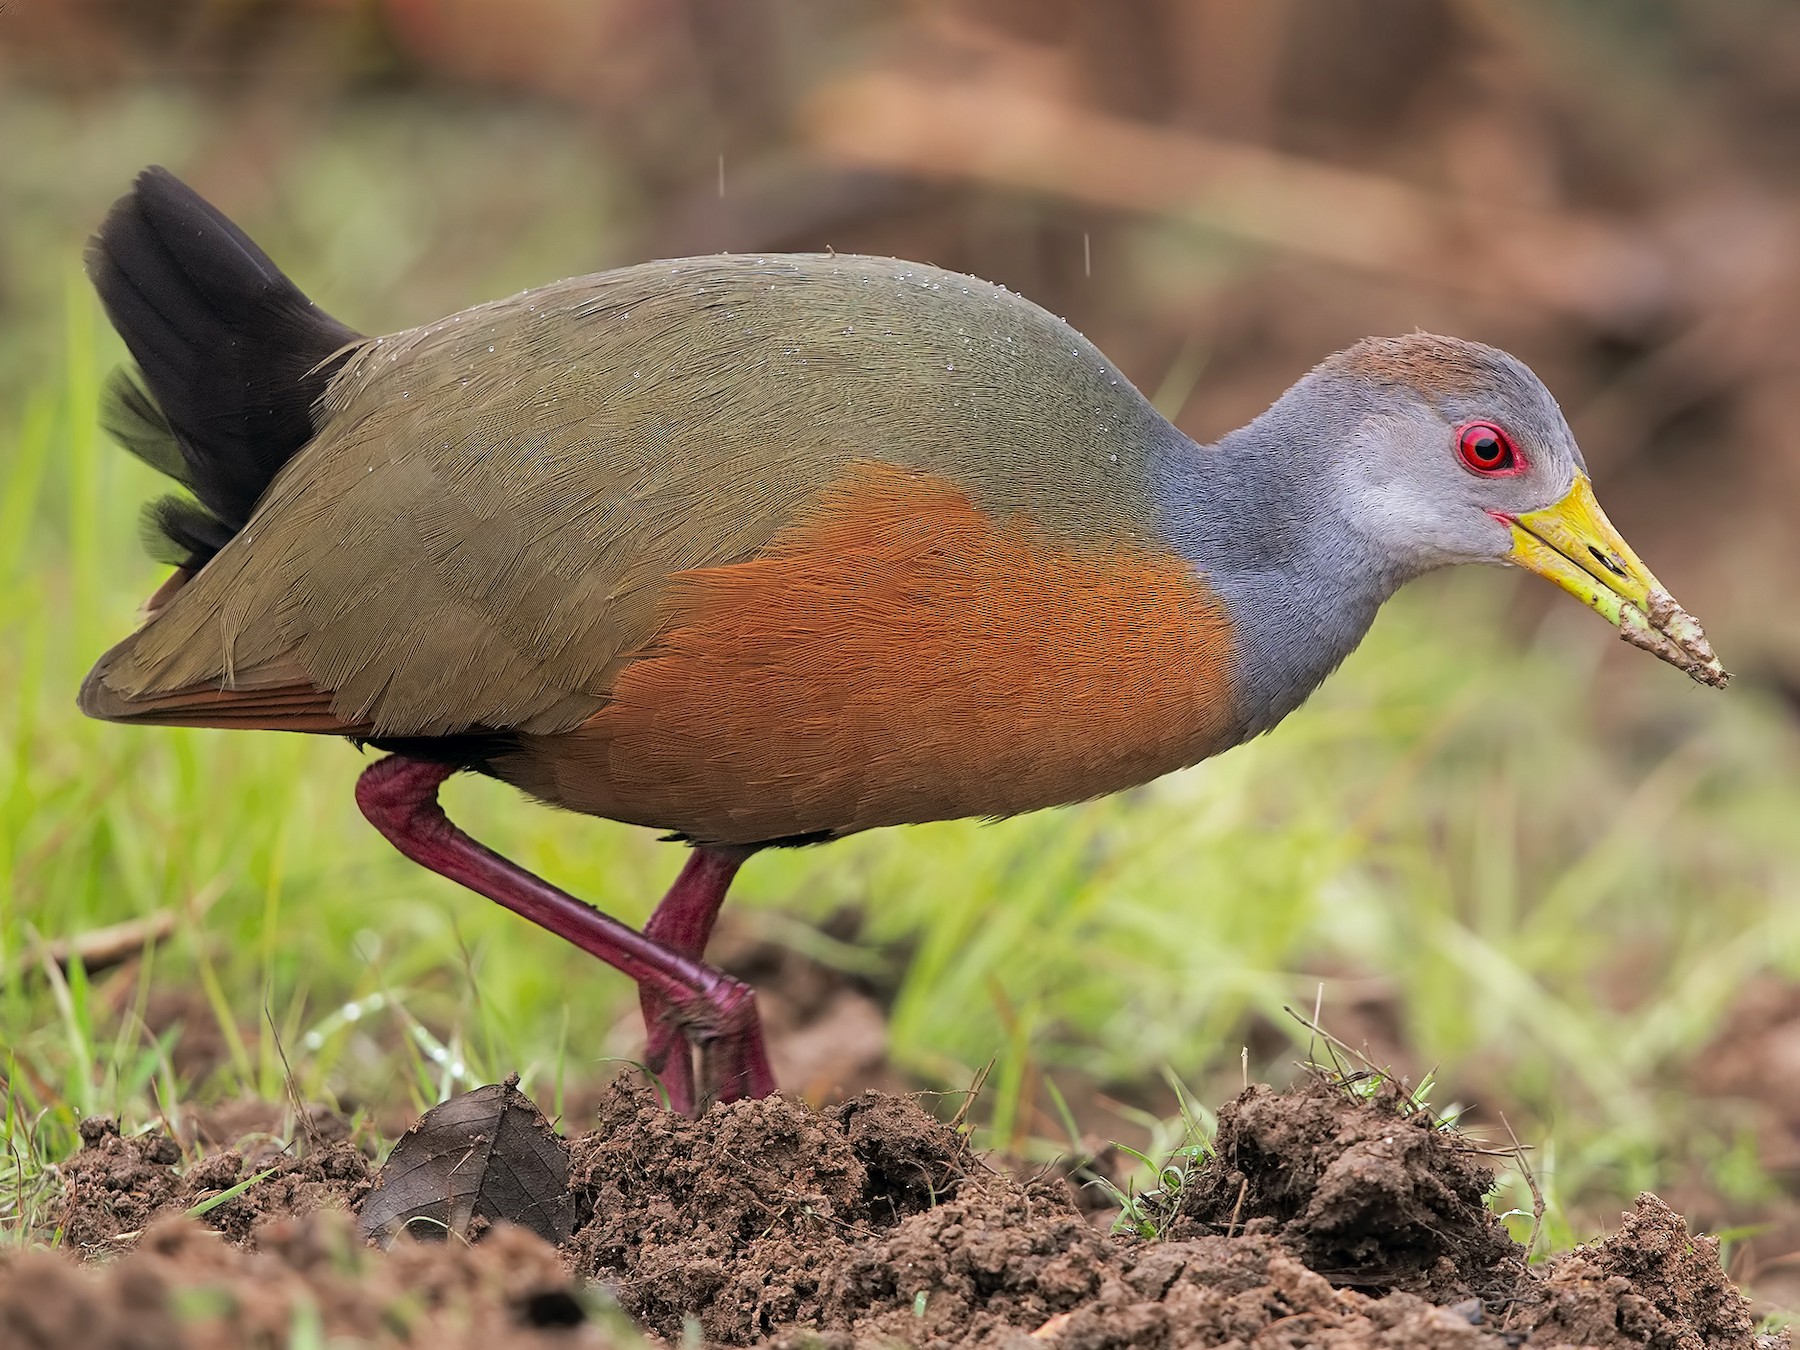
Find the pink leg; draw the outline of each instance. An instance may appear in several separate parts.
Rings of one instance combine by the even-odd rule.
[[[695,848],[679,875],[646,924],[643,933],[672,952],[696,961],[701,959],[719,909],[738,869],[749,854],[748,849]],[[640,1001],[647,1034],[645,1063],[663,1084],[673,1109],[690,1114],[695,1091],[691,1049],[688,1033],[679,1015],[667,998],[647,985],[640,985]]]
[[[700,1046],[701,1084],[709,1100],[725,1101],[766,1096],[775,1089],[751,988],[581,902],[486,848],[450,822],[436,799],[439,786],[455,769],[395,754],[372,765],[359,780],[356,791],[359,807],[375,827],[407,857],[500,903],[614,966],[637,982],[644,996],[659,999],[664,1023],[673,1025]],[[708,909],[696,900],[679,901],[680,881],[659,909],[672,908],[669,927],[686,931],[701,923],[706,932],[740,856],[732,861]],[[686,1100],[670,1102],[678,1110],[694,1109],[692,1069],[686,1074]],[[704,855],[696,855],[682,875],[684,880]]]

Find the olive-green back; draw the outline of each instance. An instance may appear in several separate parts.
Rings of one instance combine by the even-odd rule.
[[[1160,548],[1143,458],[1170,429],[1108,361],[1072,328],[1000,286],[916,264],[855,256],[779,255],[683,259],[568,280],[360,346],[330,386],[315,439],[282,470],[244,530],[99,670],[106,688],[124,702],[177,690],[305,684],[329,693],[336,718],[380,736],[442,735],[475,728],[552,733],[574,727],[600,707],[621,664],[656,634],[658,598],[670,573],[747,559],[857,461],[876,460],[947,477],[996,517],[1022,512],[1054,535]]]

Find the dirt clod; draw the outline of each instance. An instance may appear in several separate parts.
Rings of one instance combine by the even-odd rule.
[[[1391,1082],[1363,1109],[1347,1101],[1341,1088],[1314,1078],[1287,1095],[1253,1086],[1221,1110],[1213,1157],[1184,1190],[1175,1236],[1241,1231],[1273,1233],[1311,1268],[1338,1284],[1366,1290],[1412,1292],[1443,1304],[1504,1293],[1516,1282],[1523,1253],[1483,1201],[1493,1179],[1478,1155],[1424,1112],[1413,1111]]]
[[[36,1250],[0,1256],[0,1345],[19,1350],[237,1350],[247,1346],[350,1344],[386,1347],[428,1345],[437,1350],[581,1350],[634,1343],[589,1314],[593,1300],[572,1281],[554,1249],[526,1231],[500,1224],[480,1244],[400,1242],[388,1253],[371,1250],[361,1240],[348,1213],[321,1211],[302,1219],[279,1220],[260,1229],[255,1250],[229,1244],[190,1219],[165,1219],[149,1229],[134,1251],[114,1263],[82,1269],[64,1255]]]
[[[1536,1317],[1532,1345],[1652,1346],[1660,1350],[1706,1350],[1713,1346],[1750,1345],[1753,1322],[1747,1306],[1722,1269],[1717,1238],[1688,1235],[1684,1221],[1653,1194],[1640,1194],[1633,1210],[1623,1215],[1619,1231],[1601,1243],[1577,1249],[1556,1262],[1543,1289],[1544,1306]]]
[[[1475,1350],[1514,1346],[1660,1346],[1672,1350],[1754,1350],[1748,1314],[1704,1240],[1689,1240],[1676,1216],[1643,1210],[1610,1243],[1559,1262],[1549,1278],[1526,1267],[1523,1251],[1482,1203],[1491,1178],[1479,1155],[1388,1089],[1361,1101],[1330,1082],[1309,1082],[1287,1095],[1255,1087],[1221,1111],[1216,1155],[1189,1180],[1169,1239],[1113,1238],[1091,1223],[1060,1176],[1021,1178],[985,1167],[955,1134],[908,1101],[870,1093],[821,1114],[779,1097],[711,1111],[697,1122],[669,1117],[644,1090],[617,1085],[594,1134],[573,1143],[574,1179],[593,1205],[594,1220],[571,1244],[578,1269],[604,1282],[645,1328],[673,1340],[690,1321],[715,1345],[1000,1347],[1053,1346],[1060,1350],[1234,1346]]]
[[[175,1140],[160,1130],[126,1137],[110,1118],[94,1117],[80,1122],[83,1149],[63,1166],[64,1188],[58,1221],[68,1246],[97,1254],[112,1254],[128,1246],[157,1218],[182,1212],[231,1188],[248,1175],[266,1174],[240,1194],[208,1209],[202,1221],[234,1241],[245,1241],[266,1218],[301,1216],[322,1208],[346,1208],[360,1200],[368,1185],[368,1162],[349,1141],[330,1144],[301,1154],[261,1158],[254,1174],[236,1150],[221,1150],[181,1171],[182,1150]]]
[[[932,1183],[946,1194],[964,1155],[960,1139],[907,1102],[861,1098],[824,1115],[782,1096],[716,1108],[696,1122],[670,1115],[648,1090],[621,1082],[602,1104],[598,1130],[572,1144],[572,1179],[592,1208],[593,1220],[573,1241],[577,1266],[613,1288],[626,1311],[659,1334],[680,1337],[684,1319],[694,1318],[711,1341],[745,1345],[785,1324],[817,1321],[825,1312],[820,1295],[831,1264],[844,1256],[841,1233],[863,1234],[929,1205]],[[905,1123],[896,1129],[886,1118],[897,1110]]]
[[[181,1156],[177,1142],[159,1131],[125,1138],[111,1117],[88,1117],[78,1126],[84,1148],[64,1166],[64,1196],[59,1223],[67,1244],[80,1249],[118,1241],[120,1235],[138,1232],[155,1216],[172,1206],[183,1185],[174,1168]]]

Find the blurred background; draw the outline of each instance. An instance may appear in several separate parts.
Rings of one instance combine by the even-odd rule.
[[[761,985],[785,1082],[818,1098],[871,1085],[955,1092],[987,1072],[974,1114],[986,1141],[1028,1158],[1167,1144],[1185,1092],[1206,1103],[1323,1052],[1292,1006],[1499,1142],[1526,1139],[1562,1244],[1593,1233],[1645,1186],[1727,1238],[1731,1269],[1768,1303],[1800,1305],[1800,606],[1800,7],[1769,0],[512,0],[5,0],[0,19],[0,1047],[10,1161],[0,1164],[0,1222],[27,1223],[85,1112],[174,1122],[190,1136],[291,1127],[290,1102],[321,1101],[377,1132],[451,1090],[512,1071],[572,1128],[640,1035],[624,980],[394,856],[354,811],[355,753],[338,742],[93,726],[73,711],[76,684],[160,580],[136,540],[151,477],[94,429],[96,383],[121,354],[79,271],[82,240],[144,163],[167,164],[236,218],[323,307],[364,332],[390,331],[557,277],[694,252],[837,249],[917,258],[1004,282],[1084,329],[1186,432],[1205,441],[1250,418],[1320,358],[1366,334],[1432,329],[1505,346],[1536,367],[1562,402],[1613,519],[1708,630],[1739,680],[1723,697],[1689,686],[1542,582],[1498,572],[1436,576],[1405,591],[1338,677],[1273,736],[1126,797],[1006,823],[929,826],[756,860],[746,871],[716,954]],[[491,783],[454,783],[449,805],[473,831],[616,914],[640,922],[681,860],[647,833],[529,808]],[[1514,1168],[1499,1203],[1530,1207]]]

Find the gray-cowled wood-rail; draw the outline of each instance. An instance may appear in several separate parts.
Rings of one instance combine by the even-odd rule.
[[[114,437],[186,489],[151,507],[151,524],[176,566],[138,630],[98,660],[79,696],[87,714],[123,722],[332,733],[387,751],[355,789],[364,814],[402,853],[566,937],[637,981],[648,1032],[647,1060],[679,1110],[774,1089],[751,990],[701,961],[731,877],[756,850],[911,822],[1008,815],[1099,796],[1198,762],[1275,725],[1357,645],[1383,601],[1412,576],[1457,562],[1511,563],[1543,574],[1599,611],[1628,639],[1713,686],[1727,679],[1702,634],[1602,515],[1559,407],[1525,365],[1493,347],[1425,334],[1366,340],[1323,361],[1248,426],[1203,446],[1178,431],[1077,331],[1005,288],[912,262],[844,255],[717,256],[652,263],[556,283],[387,337],[362,337],[316,308],[232,222],[166,171],[148,169],[109,214],[88,251],[89,274],[139,370],[111,382],[104,417]],[[463,768],[494,776],[552,805],[669,831],[693,846],[685,868],[641,932],[591,908],[470,839],[438,807],[438,785]]]

